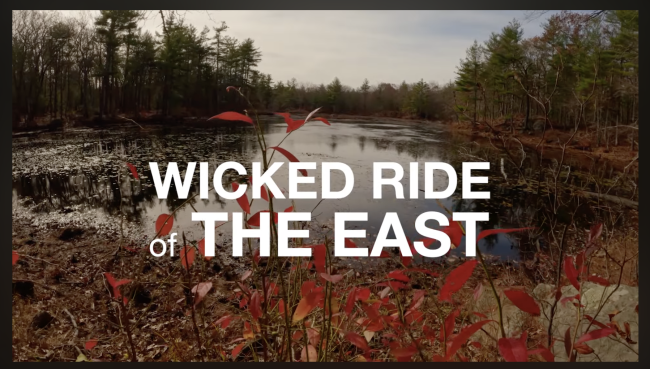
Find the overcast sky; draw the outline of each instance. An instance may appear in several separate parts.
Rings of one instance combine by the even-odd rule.
[[[181,11],[187,21],[200,30],[205,26],[212,28],[225,21],[229,27],[227,33],[240,40],[251,37],[262,53],[262,61],[259,66],[260,71],[270,74],[274,81],[296,78],[300,82],[329,83],[337,76],[344,85],[358,87],[366,77],[372,85],[380,82],[399,83],[404,80],[409,83],[423,80],[443,84],[455,78],[456,67],[468,48],[475,39],[480,42],[486,41],[492,32],[498,32],[512,20],[516,18],[522,23],[525,38],[541,33],[541,26],[554,11],[534,20],[526,21],[526,11]],[[161,31],[160,17],[153,13],[142,25],[144,30]]]

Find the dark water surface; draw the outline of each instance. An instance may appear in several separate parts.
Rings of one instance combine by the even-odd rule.
[[[413,240],[421,239],[414,227],[416,216],[428,211],[445,212],[440,205],[455,211],[486,211],[490,213],[490,222],[479,222],[479,229],[523,227],[534,225],[535,213],[539,211],[539,196],[517,179],[519,173],[506,162],[504,166],[507,182],[501,171],[500,155],[480,149],[466,137],[454,137],[438,123],[344,122],[332,121],[332,127],[313,121],[289,136],[281,145],[300,160],[319,163],[317,169],[308,172],[317,179],[314,185],[299,185],[300,190],[321,192],[321,162],[343,162],[350,166],[356,178],[353,193],[342,200],[293,200],[297,211],[313,211],[313,230],[333,225],[334,212],[368,212],[368,222],[349,223],[348,229],[356,226],[367,230],[369,239],[356,242],[361,246],[371,245],[387,212],[397,212],[406,235]],[[126,215],[130,235],[154,236],[154,221],[161,213],[169,213],[186,200],[177,198],[173,185],[166,200],[157,199],[148,163],[155,160],[164,174],[167,162],[175,161],[183,171],[187,162],[210,162],[210,184],[216,166],[226,161],[240,162],[250,173],[251,162],[263,160],[251,126],[224,125],[204,128],[148,128],[144,131],[132,126],[102,130],[82,129],[73,131],[16,137],[13,141],[13,216],[29,214],[38,225],[39,218],[55,220],[78,215],[80,225],[92,218],[116,226],[120,207]],[[419,162],[419,188],[424,189],[424,162],[447,162],[457,169],[459,181],[455,196],[438,202],[424,199],[424,192],[419,193],[419,199],[409,199],[409,162]],[[175,214],[173,232],[185,231],[189,238],[195,240],[204,238],[200,223],[191,221],[192,211],[237,212],[242,211],[235,200],[222,200],[211,190],[209,199],[195,199]],[[384,200],[373,200],[372,177],[373,162],[399,162],[404,168],[403,182],[405,199],[396,199],[393,188],[383,187]],[[481,250],[503,260],[519,260],[521,248],[533,247],[528,234],[524,233],[491,236],[479,242]],[[473,185],[474,190],[491,191],[491,200],[461,200],[461,166],[463,161],[483,161],[486,156],[491,163],[490,171],[475,171],[476,175],[489,175],[488,185]],[[275,120],[267,122],[265,135],[268,146],[276,146],[285,136],[286,125]],[[279,186],[287,190],[288,167],[285,163],[274,177]],[[217,243],[228,243],[230,224],[218,228]],[[332,190],[341,190],[344,176],[335,170],[332,175]],[[446,187],[447,177],[443,172],[435,171],[434,187]],[[534,177],[536,163],[528,156],[524,175]],[[292,199],[275,199],[275,211],[292,206]],[[255,200],[251,209],[251,214],[267,208],[267,201]],[[125,162],[136,165],[141,181],[133,180]],[[198,192],[199,167],[197,163],[191,195]],[[614,175],[610,168],[602,167],[600,175],[606,179]],[[580,181],[579,169],[573,168],[571,181]],[[272,160],[287,162],[283,156],[276,152]],[[432,220],[427,226],[439,228]],[[464,242],[455,252],[463,252]],[[593,215],[584,213],[585,221]]]

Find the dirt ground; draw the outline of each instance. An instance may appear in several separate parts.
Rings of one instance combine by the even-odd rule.
[[[242,330],[241,321],[235,322],[227,337],[212,324],[226,314],[239,314],[238,303],[230,298],[241,276],[238,269],[221,261],[198,258],[192,269],[191,284],[177,257],[154,259],[147,249],[128,242],[120,251],[118,237],[97,236],[93,231],[70,228],[34,231],[26,221],[14,220],[12,247],[21,255],[13,269],[12,349],[14,361],[75,361],[81,357],[93,361],[131,361],[130,346],[121,327],[124,319],[121,303],[112,298],[104,273],[110,273],[117,279],[133,279],[121,290],[130,301],[125,311],[129,321],[138,361],[199,361],[199,352],[192,317],[190,288],[199,281],[211,281],[214,287],[204,301],[196,306],[196,322],[201,334],[207,357],[219,361],[236,346]],[[532,289],[539,282],[552,283],[556,264],[546,256],[524,262],[521,266],[510,264],[489,266],[496,287],[521,286]],[[602,251],[593,261],[593,272],[606,277],[613,283],[618,282],[617,266],[607,262]],[[610,240],[609,251],[617,257],[624,253],[629,257],[638,252],[638,241],[628,237],[621,241]],[[478,270],[457,298],[470,298],[475,285],[485,277]],[[623,275],[623,283],[633,285],[638,283],[636,263],[629,263]],[[364,272],[366,278],[380,278],[387,268],[395,268],[394,264],[389,262],[382,267]],[[99,342],[91,351],[84,349],[86,342],[93,339]],[[442,275],[446,267],[429,265],[439,271]],[[433,289],[438,281],[431,281]]]
[[[93,231],[67,228],[47,231],[33,231],[29,224],[13,221],[13,248],[21,255],[13,269],[13,287],[12,348],[14,361],[75,361],[88,340],[95,339],[99,341],[88,360],[117,361],[130,360],[128,347],[120,330],[120,304],[113,298],[103,273],[111,273],[117,279],[135,279],[121,290],[132,299],[127,309],[136,347],[141,348],[145,354],[138,353],[138,361],[193,360],[198,352],[195,348],[190,305],[191,296],[186,274],[181,267],[178,257],[154,259],[147,249],[130,244],[128,249],[118,250],[119,238],[110,239],[96,236]],[[210,280],[214,283],[211,295],[216,296],[199,305],[206,328],[227,310],[230,302],[221,296],[234,288],[234,281],[238,278],[229,268],[222,268],[214,259],[193,270],[202,274],[201,280]],[[194,274],[194,284],[200,279]]]

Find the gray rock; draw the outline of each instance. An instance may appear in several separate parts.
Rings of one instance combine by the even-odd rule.
[[[604,324],[610,323],[609,314],[619,311],[611,320],[617,322],[621,330],[625,330],[624,325],[626,321],[630,326],[631,339],[635,344],[628,344],[624,337],[607,337],[585,342],[595,352],[591,354],[578,354],[577,361],[584,362],[602,361],[607,362],[638,362],[638,315],[635,311],[638,301],[638,287],[621,285],[612,295],[596,316],[601,299],[606,299],[616,286],[605,287],[589,282],[583,282],[582,289],[581,304],[585,306],[582,313],[589,315]],[[542,311],[541,315],[536,318],[514,306],[502,293],[502,288],[497,288],[501,298],[505,333],[507,337],[519,337],[524,330],[537,331],[545,335],[548,329],[550,309],[554,301],[554,285],[542,284],[536,287],[531,294],[538,302]],[[499,317],[496,301],[487,284],[483,293],[473,306],[467,306],[475,311],[486,315],[488,319],[497,321],[482,326],[487,333],[480,331],[474,334],[470,339],[496,348],[495,340],[501,337],[498,321]],[[553,321],[553,336],[556,340],[551,350],[555,356],[555,361],[568,361],[563,341],[566,330],[570,327],[573,333],[576,327],[576,307],[571,303],[558,303]],[[578,291],[572,286],[564,286],[562,290],[562,297],[575,296]],[[590,323],[584,316],[578,327],[578,337],[583,335]],[[588,331],[599,329],[599,326],[592,325]],[[475,317],[475,321],[486,319]]]
[[[544,130],[544,126],[545,122],[544,120],[538,120],[533,123],[533,131],[540,132],[541,132]]]
[[[607,337],[586,342],[586,344],[594,350],[593,354],[578,355],[577,361],[582,362],[602,361],[609,362],[638,362],[638,315],[635,310],[638,303],[638,287],[622,285],[613,293],[596,316],[602,300],[606,299],[616,286],[606,287],[585,281],[582,285],[581,303],[584,307],[582,313],[589,315],[604,324],[610,323],[609,314],[617,311],[621,311],[611,318],[624,330],[624,322],[630,324],[631,338],[636,344],[629,344],[620,335],[615,338]],[[566,304],[558,303],[553,321],[553,336],[557,338],[552,350],[556,361],[568,361],[563,341],[567,327],[573,332],[576,327],[577,309],[572,303],[568,302]],[[548,327],[548,318],[554,299],[554,285],[541,284],[534,289],[533,296],[540,301],[543,312],[538,319],[544,327]],[[562,290],[562,296],[565,297],[577,295],[577,290],[572,286],[564,286]],[[590,324],[588,320],[583,318],[578,327],[578,337],[582,336]],[[599,328],[592,324],[590,331]]]

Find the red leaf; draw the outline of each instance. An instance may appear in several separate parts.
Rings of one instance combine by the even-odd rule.
[[[460,226],[459,222],[455,221],[450,221],[450,225],[443,228],[442,231],[448,235],[450,239],[453,249],[459,246],[461,242],[463,234],[464,234],[462,229]]]
[[[130,163],[127,162],[127,166],[128,166],[132,174],[135,179],[139,179],[139,177],[135,166]]]
[[[189,269],[193,263],[195,258],[195,251],[193,247],[189,246],[185,246],[181,249],[180,253],[180,257],[181,263],[184,268]]]
[[[243,121],[249,123],[249,124],[253,124],[253,122],[251,118],[242,114],[234,112],[226,112],[219,114],[212,117],[207,120],[215,120],[213,119],[232,121]]]
[[[358,246],[354,242],[349,239],[344,239],[344,242],[345,248],[358,248]],[[381,253],[380,258],[381,256],[382,258],[385,252],[386,251],[382,251],[382,255]],[[354,257],[354,259],[358,259],[358,257]]]
[[[525,292],[519,290],[512,289],[506,290],[504,292],[507,298],[516,306],[523,311],[530,314],[534,316],[539,316],[541,312],[540,313],[540,308],[536,301],[529,295]]]
[[[157,219],[155,224],[155,228],[158,236],[163,236],[168,235],[172,228],[174,219],[172,215],[166,214],[161,214]]]
[[[270,147],[270,149],[273,149],[279,152],[286,157],[289,161],[294,162],[299,162],[299,160],[292,154],[286,150],[280,147],[276,146],[277,147]],[[304,176],[308,175],[307,171],[304,169],[299,169],[300,173]]]
[[[214,257],[211,257],[205,256],[205,239],[203,239],[198,242],[198,246],[199,252],[206,260],[209,260],[213,258]]]
[[[118,287],[128,283],[132,281],[128,279],[119,280],[119,281],[115,280],[111,273],[106,273],[105,271],[104,276],[106,277],[107,281],[112,288],[113,292],[113,297],[119,300],[119,297],[121,297],[121,294]]]
[[[356,295],[356,299],[361,301],[364,302],[368,300],[371,294],[371,292],[369,288],[361,288],[363,289],[358,289]]]
[[[279,116],[282,116],[287,124],[287,125],[291,126],[293,123],[294,122],[292,118],[291,118],[289,113],[279,113],[275,112],[277,113],[272,113]]]
[[[436,241],[435,239],[427,238],[423,238],[419,241],[422,242],[423,242],[424,247],[427,247],[431,245],[432,243]]]
[[[443,357],[439,355],[435,354],[434,354],[432,358],[432,361],[435,362],[446,362],[447,360]]]
[[[409,345],[411,346],[392,348],[390,349],[390,353],[397,358],[409,358],[415,354],[418,353],[417,347],[414,345]]]
[[[312,246],[313,252],[313,258],[316,269],[319,273],[326,273],[326,267],[325,269],[326,259],[326,254],[327,250],[324,244],[319,245]]]
[[[285,310],[285,308],[284,301],[281,299],[278,304],[278,310],[280,314],[284,314]]]
[[[374,306],[370,305],[363,305],[363,309],[371,320],[376,321],[380,320],[381,319],[381,315],[378,310]]]
[[[451,295],[461,289],[467,280],[471,275],[477,263],[477,260],[470,260],[465,262],[450,272],[445,281],[445,283],[441,289],[439,296],[439,301],[447,301],[451,302]]]
[[[305,121],[309,121],[310,118],[317,112],[322,108],[320,107],[318,108],[317,108],[310,112],[305,119]]]
[[[478,301],[484,290],[484,285],[481,283],[479,283],[475,289],[473,295],[475,301]]]
[[[97,339],[91,339],[87,341],[86,340],[85,346],[84,346],[86,350],[90,351],[91,350],[97,345],[98,341]]]
[[[194,286],[191,291],[193,296],[196,296],[194,300],[194,304],[195,306],[199,304],[211,289],[212,287],[212,282],[201,282]]]
[[[596,283],[603,286],[609,286],[610,284],[607,280],[601,277],[592,275],[588,277],[588,280],[592,282]]]
[[[355,304],[356,298],[357,288],[353,287],[352,288],[346,300],[346,306],[344,312],[345,310],[346,315],[350,315],[351,314]]]
[[[369,352],[370,350],[366,340],[358,334],[353,332],[347,332],[345,335],[345,339],[351,343],[365,352]]]
[[[601,338],[606,337],[609,335],[614,334],[616,333],[616,329],[609,327],[605,328],[603,328],[591,331],[585,334],[579,338],[576,342],[577,343],[581,343]]]
[[[564,261],[564,270],[567,277],[571,283],[576,289],[576,290],[580,291],[580,286],[577,280],[578,274],[578,273],[574,266],[573,262],[573,258],[569,256],[567,256]]]
[[[426,292],[425,290],[415,290],[413,298],[411,304],[407,310],[411,311],[416,309],[423,303]]]
[[[242,342],[233,349],[232,352],[231,356],[233,360],[237,357],[242,350],[246,344],[246,342]]]
[[[250,206],[246,193],[245,193],[236,200],[242,209],[243,210],[248,214],[250,214]],[[235,182],[232,183],[233,192],[237,191],[239,187],[239,184]]]
[[[250,323],[247,321],[244,322],[243,337],[245,339],[253,339],[254,337],[254,333]]]
[[[600,327],[601,328],[608,328],[608,326],[594,319],[589,315],[585,314],[584,317],[586,319],[591,322],[591,323],[596,325]]]
[[[327,119],[320,117],[311,118],[314,120],[318,120],[328,125],[331,125],[328,121]]]
[[[261,259],[260,253],[260,249],[258,248],[257,248],[254,253],[253,258],[254,263],[257,265]]]
[[[324,279],[334,284],[335,284],[341,280],[343,279],[343,275],[332,275],[325,273],[320,273],[320,276]]]
[[[535,227],[524,227],[526,228],[506,229],[494,229],[484,230],[480,232],[477,238],[477,242],[482,239],[486,237],[494,234],[515,232],[529,229],[533,229]]]
[[[564,306],[568,302],[575,299],[575,300],[580,301],[580,294],[575,294],[577,295],[569,296],[565,297],[560,300],[560,303]]]
[[[539,344],[537,349],[532,350],[528,351],[528,355],[540,354],[545,361],[548,362],[554,362],[554,356],[552,352],[541,344]]]
[[[247,223],[251,226],[259,227],[260,225],[260,214],[263,212],[267,213],[270,211],[266,210],[262,210],[262,211],[256,213],[248,219]],[[278,216],[277,212],[274,212],[274,221],[277,225],[278,221]]]
[[[356,243],[352,241],[351,240],[346,238],[345,240],[344,238],[344,244],[346,248],[357,248]]]
[[[215,322],[214,325],[221,325],[219,326],[223,329],[226,329],[230,324],[233,319],[233,317],[229,315],[226,315],[222,317]]]
[[[305,122],[305,120],[296,120],[294,121],[293,121],[287,126],[286,133],[288,133],[296,130],[302,126]]]
[[[322,300],[323,296],[323,292],[322,288],[318,289],[315,289],[310,292],[304,297],[300,301],[294,312],[293,319],[293,324],[301,320],[307,316],[318,304]]]
[[[251,270],[249,270],[245,272],[242,276],[240,280],[241,281],[243,282],[245,280],[254,272]]]
[[[587,345],[583,343],[577,343],[574,345],[574,349],[579,353],[585,355],[593,353],[594,351],[592,348]]]
[[[500,353],[504,358],[507,362],[527,362],[528,357],[528,353],[526,345],[526,338],[527,334],[525,330],[520,339],[514,338],[500,338],[498,342],[499,350]]]
[[[14,250],[12,250],[12,265],[15,265],[19,259],[19,254]]]
[[[291,207],[286,208],[283,212],[293,212],[293,206],[289,206]],[[277,224],[277,219],[276,222]]]
[[[603,223],[600,223],[595,225],[590,228],[590,232],[588,238],[588,242],[586,243],[590,244],[594,243],[601,235],[603,227]]]
[[[249,306],[249,310],[250,312],[252,317],[257,321],[262,315],[260,297],[259,293],[256,291],[251,295],[251,300]]]
[[[262,199],[263,199],[268,202],[269,200],[269,195],[266,190],[266,188],[265,186],[261,186],[261,195]],[[271,196],[272,198],[272,194],[271,192]]]
[[[468,326],[463,329],[449,341],[447,343],[447,347],[446,360],[449,360],[464,343],[477,331],[484,325],[493,320],[483,320]]]
[[[315,288],[316,282],[314,281],[306,281],[302,284],[301,289],[301,297],[305,297]]]
[[[268,202],[269,200],[269,196],[266,190],[266,187],[262,185],[263,186],[260,186],[261,198]],[[249,183],[251,188],[253,188],[252,176],[249,176]],[[271,195],[272,197],[272,192]]]
[[[405,275],[402,271],[398,270],[396,270],[389,273],[388,272],[387,278],[390,278],[405,282],[409,282],[410,281],[409,277]]]
[[[455,319],[459,316],[460,312],[457,308],[449,314],[446,318],[444,324],[441,328],[439,338],[440,342],[445,342],[446,337],[450,337],[453,333],[454,328],[455,324]]]
[[[317,362],[318,360],[318,353],[316,349],[311,345],[309,345],[305,347],[304,346],[301,352],[301,362]]]

